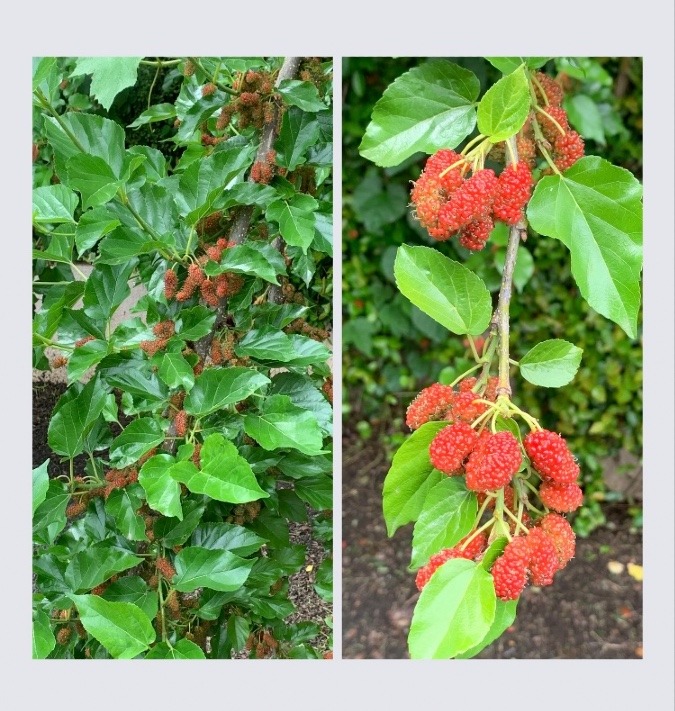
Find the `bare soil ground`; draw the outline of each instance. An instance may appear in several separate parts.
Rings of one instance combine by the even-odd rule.
[[[544,588],[527,587],[520,600],[516,622],[504,635],[478,656],[484,659],[529,658],[638,658],[642,656],[642,584],[629,574],[628,564],[642,565],[642,536],[640,531],[634,531],[624,506],[616,504],[606,510],[608,524],[585,539],[578,539],[576,556],[564,570],[557,574],[554,585]],[[408,658],[406,640],[413,609],[418,597],[413,575],[407,571],[410,555],[411,525],[398,530],[392,539],[387,539],[381,504],[382,485],[389,466],[385,450],[373,440],[364,445],[355,433],[346,432],[343,442],[343,655],[347,658]]]

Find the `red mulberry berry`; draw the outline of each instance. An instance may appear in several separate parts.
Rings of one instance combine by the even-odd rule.
[[[168,558],[162,557],[158,557],[156,561],[156,567],[159,572],[170,582],[176,574],[176,570]]]
[[[140,342],[139,347],[150,357],[154,356],[158,351],[163,349],[168,343],[168,339],[164,338],[159,338],[155,340],[147,340]]]
[[[544,92],[545,96],[543,96],[539,87],[535,82],[535,92],[543,99],[541,100],[547,99],[549,104],[553,106],[559,106],[562,104],[563,96],[563,92],[561,86],[552,78],[542,72],[536,72],[535,77],[539,83]]]
[[[69,626],[63,626],[58,632],[56,636],[56,639],[59,645],[66,645],[70,641],[72,634],[72,628]]]
[[[527,163],[520,160],[516,165],[509,164],[499,176],[495,193],[493,208],[493,217],[510,225],[516,225],[523,217],[523,209],[530,197],[533,183],[530,169]]]
[[[545,478],[560,484],[570,484],[576,482],[579,474],[579,467],[562,436],[554,432],[545,430],[528,433],[524,440],[525,449],[535,469]]]
[[[559,568],[559,556],[555,543],[543,529],[539,528],[532,528],[526,538],[530,554],[528,567],[531,575],[532,584],[539,586],[546,586],[553,583],[553,577]]]
[[[543,134],[548,141],[552,143],[556,140],[558,136],[561,136],[569,131],[569,124],[566,111],[561,106],[550,106],[545,109],[547,115],[540,113],[537,114],[537,119]]]
[[[408,407],[406,415],[406,424],[412,429],[416,429],[426,422],[442,417],[445,412],[450,406],[456,394],[451,387],[439,383],[435,383],[421,391]]]
[[[476,172],[455,191],[447,202],[442,205],[438,213],[438,226],[448,234],[452,234],[473,221],[487,217],[492,205],[494,194],[497,184],[497,178],[491,169],[484,169]]]
[[[251,180],[257,183],[264,184],[268,184],[271,180],[273,176],[273,169],[268,163],[262,162],[255,162],[251,168],[250,175]]]
[[[448,421],[455,422],[460,421],[471,422],[486,411],[488,405],[478,402],[479,398],[474,392],[460,392],[456,394],[451,404],[451,408],[445,417]]]
[[[496,596],[503,601],[518,599],[527,582],[527,568],[530,558],[530,554],[526,536],[518,536],[510,541],[506,546],[502,555],[493,563],[492,572]]]
[[[223,353],[221,343],[216,339],[214,339],[211,344],[210,352],[212,363],[217,365],[223,363]]]
[[[463,559],[472,560],[482,553],[487,544],[487,537],[482,533],[477,536],[463,549],[462,548],[464,542],[468,536],[452,548],[445,549],[431,557],[428,563],[419,570],[416,576],[416,587],[421,591],[431,578],[438,568],[450,559],[463,558]]]
[[[575,551],[575,533],[567,520],[561,515],[554,513],[548,513],[540,520],[539,525],[550,537],[553,541],[558,552],[560,569],[564,568],[570,560],[574,557]]]
[[[472,251],[479,251],[484,248],[494,227],[494,223],[491,217],[487,217],[471,222],[460,230],[459,235],[459,241],[462,246]]]
[[[68,359],[61,355],[57,355],[50,361],[50,365],[52,369],[57,369],[66,366],[68,362]]]
[[[188,413],[184,410],[180,410],[175,416],[174,421],[174,425],[177,436],[182,437],[186,435],[187,431]]]
[[[556,165],[560,171],[565,171],[573,165],[584,156],[584,142],[580,135],[575,131],[570,130],[564,136],[560,135],[555,139],[554,144],[553,158]]]
[[[187,77],[194,75],[196,68],[195,63],[188,59],[184,64],[183,69],[183,75]]]
[[[244,284],[244,279],[240,274],[232,273],[224,273],[219,275],[215,278],[216,294],[220,298],[228,298],[234,296],[240,291]]]
[[[477,377],[467,377],[460,381],[457,387],[459,392],[470,392],[477,382]]]
[[[202,86],[202,97],[206,97],[214,94],[218,88],[214,83],[210,82]]]
[[[519,469],[522,462],[522,457],[518,441],[510,432],[502,431],[488,436],[479,443],[470,455],[465,467],[467,488],[473,491],[489,491],[499,489],[507,485]]]
[[[202,298],[207,304],[215,308],[219,306],[220,301],[216,292],[216,287],[215,282],[210,279],[205,279],[200,286],[200,290]]]
[[[534,141],[532,139],[525,136],[518,136],[516,143],[518,153],[519,161],[524,161],[532,169],[536,163],[536,150]]]
[[[474,448],[478,440],[478,433],[466,423],[458,422],[445,428],[438,433],[431,443],[429,450],[431,461],[435,468],[447,474],[458,473],[464,461]]]
[[[153,328],[153,333],[158,336],[164,338],[169,338],[173,336],[175,332],[175,325],[173,321],[169,320],[165,320],[157,323]]]
[[[75,342],[74,347],[78,348],[82,346],[91,341],[95,340],[95,336],[89,335]]]
[[[544,481],[540,487],[539,492],[540,500],[550,509],[560,512],[571,512],[580,507],[583,501],[583,493],[580,487],[576,484],[560,484],[550,481]]]

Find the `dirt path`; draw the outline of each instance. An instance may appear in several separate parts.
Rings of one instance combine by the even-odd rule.
[[[630,531],[631,521],[617,505],[606,511],[609,525],[578,541],[576,557],[557,577],[554,585],[543,589],[528,587],[521,598],[515,624],[496,642],[480,654],[478,658],[636,658],[642,656],[642,584],[629,574],[628,564],[642,564],[642,533]],[[372,442],[364,449],[356,436],[347,433],[343,446],[343,657],[348,658],[407,658],[406,639],[410,620],[418,595],[413,576],[406,571],[410,553],[411,525],[399,530],[392,539],[388,539],[381,511],[382,484],[389,465],[382,447]]]

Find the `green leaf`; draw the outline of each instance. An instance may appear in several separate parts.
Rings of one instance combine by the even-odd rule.
[[[118,264],[123,265],[136,256],[149,253],[159,249],[166,249],[166,244],[157,240],[153,240],[144,235],[122,227],[115,227],[101,242],[99,246],[99,262],[107,264]]]
[[[173,479],[182,483],[192,492],[198,494],[205,494],[218,501],[234,503],[244,503],[268,497],[267,493],[260,488],[247,460],[240,456],[235,445],[220,434],[215,433],[208,436],[204,442],[200,455],[201,472],[191,461],[178,462],[171,467],[170,474]]]
[[[481,560],[480,565],[484,570],[489,571],[496,560],[503,552],[508,540],[505,536],[500,536],[490,543]]]
[[[570,97],[565,97],[564,106],[568,114],[570,124],[585,138],[597,141],[602,146],[606,145],[605,135],[602,116],[596,102],[590,97],[584,94],[576,94]]]
[[[314,588],[317,594],[324,600],[328,602],[333,602],[333,558],[327,558],[320,564],[316,574]]]
[[[318,203],[312,196],[298,194],[290,200],[278,200],[270,204],[266,211],[265,216],[268,221],[277,221],[281,235],[288,244],[300,247],[305,254],[313,241],[315,230],[315,217],[314,212],[318,207]]]
[[[250,330],[235,348],[235,353],[239,356],[248,356],[261,361],[291,365],[315,365],[325,362],[330,356],[330,351],[322,344],[308,337],[294,334],[290,336],[278,330],[267,328]]]
[[[84,451],[85,439],[98,419],[105,405],[107,394],[107,390],[100,378],[96,377],[89,382],[78,395],[57,408],[49,423],[48,432],[48,442],[51,449],[57,453],[71,458]]]
[[[142,610],[133,603],[125,602],[110,602],[98,596],[92,595],[70,595],[78,610],[82,624],[87,631],[102,644],[113,657],[119,659],[131,659],[146,650],[156,638],[156,634],[149,619]]]
[[[70,356],[67,367],[68,379],[69,383],[76,381],[81,379],[89,369],[99,363],[108,353],[108,345],[105,341],[99,340],[92,340],[76,348]]]
[[[159,454],[147,460],[143,465],[139,473],[139,482],[146,493],[148,506],[168,517],[175,517],[182,521],[183,515],[180,498],[180,486],[171,476],[171,469],[175,460],[168,454]]]
[[[115,266],[105,264],[96,266],[87,279],[85,286],[83,302],[84,306],[84,312],[94,320],[108,320],[121,303],[130,295],[128,280],[135,265],[134,262]]]
[[[139,494],[140,486],[128,486],[123,488],[112,491],[105,503],[105,512],[114,519],[117,528],[125,538],[134,541],[146,541],[145,524],[143,517],[136,513],[143,503],[143,497]]]
[[[34,613],[32,632],[32,659],[45,659],[54,649],[56,645],[56,641],[52,631],[49,616],[42,610],[38,610]]]
[[[467,490],[462,477],[445,477],[428,491],[418,519],[414,527],[412,556],[410,568],[416,569],[427,563],[431,556],[443,549],[453,547],[472,530],[477,512],[477,500],[474,493]]]
[[[474,129],[476,119],[474,107],[480,88],[479,80],[472,72],[446,60],[435,59],[406,72],[389,85],[373,109],[372,118],[359,148],[360,155],[382,167],[396,166],[418,151],[432,154],[442,148],[454,148]]]
[[[308,81],[292,80],[284,80],[280,84],[277,90],[282,97],[287,105],[296,106],[304,111],[311,112],[316,112],[325,110],[328,108],[319,97],[318,91],[315,85]]]
[[[551,58],[545,57],[486,57],[485,59],[504,74],[509,74],[517,69],[524,63],[528,68],[535,69],[542,67]]]
[[[172,646],[167,642],[161,642],[156,645],[145,655],[145,659],[206,659],[204,652],[198,645],[191,641],[186,639],[181,639]]]
[[[151,621],[156,616],[158,609],[158,595],[156,591],[150,589],[142,578],[138,576],[125,576],[107,586],[102,595],[103,598],[111,602],[127,602],[132,603],[141,609]]]
[[[266,376],[250,368],[239,367],[221,368],[206,369],[201,375],[196,378],[194,386],[185,400],[184,407],[189,414],[201,417],[243,400],[262,387],[270,382]]]
[[[572,273],[582,295],[596,311],[615,322],[633,339],[637,334],[637,322],[640,304],[640,277],[642,266],[642,186],[630,172],[596,156],[586,156],[578,161],[562,175],[546,176],[537,185],[527,210],[528,219],[532,228],[541,234],[553,237],[563,242],[570,249]]]
[[[59,116],[63,126],[53,117],[45,117],[45,131],[48,139],[54,150],[57,172],[62,179],[67,178],[66,163],[70,157],[81,153],[100,158],[111,168],[115,176],[121,178],[123,174],[125,163],[125,134],[121,126],[114,121],[96,115],[74,112],[70,112]],[[75,145],[63,127],[77,140],[79,145]]]
[[[176,110],[174,105],[169,103],[155,104],[141,113],[127,128],[138,128],[143,125],[149,124],[154,122],[166,120],[175,118],[176,114]]]
[[[58,184],[34,188],[32,198],[33,222],[40,224],[51,224],[70,223],[75,224],[74,213],[79,201],[78,196],[65,185]]]
[[[238,615],[231,615],[227,621],[227,636],[233,650],[236,651],[241,651],[244,647],[250,632],[250,624],[248,618]]]
[[[482,134],[488,136],[493,143],[502,141],[516,134],[523,126],[530,110],[530,100],[529,85],[524,66],[503,77],[488,89],[478,105],[477,114],[478,131]]]
[[[173,195],[182,215],[186,217],[188,224],[193,225],[210,212],[216,199],[222,194],[225,187],[233,178],[244,171],[252,161],[254,147],[248,145],[243,148],[239,145],[219,150],[204,158],[191,164],[185,172],[180,176],[178,192]]]
[[[92,75],[90,92],[105,109],[109,110],[116,95],[126,88],[132,86],[136,83],[138,67],[142,57],[115,57],[99,56],[97,57],[83,57],[78,59],[74,70],[70,76],[86,74]]]
[[[129,466],[137,461],[146,453],[163,442],[165,437],[164,427],[160,421],[148,417],[136,419],[129,424],[119,436],[115,438],[110,446],[109,457],[112,464],[119,469]]]
[[[182,340],[191,341],[199,340],[211,332],[217,315],[214,311],[203,306],[198,306],[180,311],[180,319],[177,324],[177,334]]]
[[[65,526],[67,521],[65,513],[70,497],[63,483],[52,479],[49,484],[45,499],[36,509],[33,516],[33,531],[35,539],[44,543],[52,543]]]
[[[227,551],[212,550],[191,546],[180,551],[175,558],[176,576],[173,581],[173,587],[180,592],[190,592],[202,587],[224,592],[231,592],[240,589],[244,584],[249,575],[254,562],[242,558]]]
[[[192,535],[191,545],[212,550],[225,550],[243,557],[259,550],[266,540],[255,533],[242,526],[225,523],[205,523],[198,526]]]
[[[283,114],[281,129],[275,147],[277,152],[276,163],[290,171],[294,170],[300,165],[307,162],[307,150],[319,140],[321,129],[319,122],[310,114],[306,113],[297,107],[292,107]]]
[[[518,600],[504,601],[497,599],[494,619],[487,634],[480,643],[465,652],[455,655],[459,659],[467,659],[475,656],[502,635],[505,630],[512,625],[515,619]]]
[[[32,513],[34,516],[36,509],[45,501],[49,487],[48,466],[50,461],[48,458],[42,465],[32,470]]]
[[[272,450],[280,448],[292,448],[311,456],[321,454],[323,439],[320,427],[313,413],[307,411],[294,405],[288,396],[282,395],[276,395],[266,399],[261,415],[244,415],[244,429],[247,434],[254,439],[266,450]]]
[[[295,492],[302,500],[306,502],[315,510],[319,510],[331,509],[333,505],[333,479],[325,474],[313,477],[303,477],[295,482]]]
[[[201,520],[206,507],[205,503],[200,502],[192,499],[186,499],[183,503],[183,520],[172,518],[162,517],[155,523],[154,528],[155,535],[163,540],[164,544],[169,547],[184,544],[190,536]]]
[[[289,396],[293,404],[301,408],[312,412],[315,416],[322,429],[327,435],[332,434],[332,408],[330,403],[319,389],[313,385],[311,379],[302,374],[285,372],[275,375],[272,379],[272,385],[269,392],[270,395],[280,394]]]
[[[409,197],[408,191],[399,183],[395,182],[388,183],[384,186],[379,171],[373,166],[369,166],[365,176],[352,193],[352,205],[357,219],[363,223],[368,231],[379,232],[383,226],[397,221],[406,214]]]
[[[411,659],[444,659],[451,658],[476,646],[488,633],[495,618],[496,598],[491,575],[471,561],[460,559],[451,559],[441,566],[423,589],[414,611],[408,641]]]
[[[580,365],[583,350],[565,340],[559,339],[551,339],[540,343],[533,347],[520,361],[520,372],[525,379],[535,385],[546,387],[561,387],[572,381]]]
[[[185,359],[181,353],[165,353],[160,364],[158,372],[159,377],[171,388],[182,387],[185,391],[189,391],[193,387],[195,380],[193,369]]]
[[[488,327],[492,312],[492,303],[489,291],[481,279],[468,269],[459,263],[449,259],[435,249],[421,246],[413,247],[402,245],[397,252],[394,268],[394,273],[397,285],[402,294],[426,314],[457,335],[479,335]]]
[[[429,447],[438,432],[449,424],[445,422],[427,422],[418,429],[405,441],[394,455],[391,466],[385,478],[383,492],[383,510],[389,538],[401,526],[416,520],[420,514],[428,491],[442,480],[443,475],[433,467],[429,455]]]
[[[213,275],[224,272],[231,272],[255,276],[278,286],[276,275],[281,274],[286,274],[286,267],[283,257],[272,245],[258,242],[254,242],[236,246],[226,250],[217,269],[210,269],[208,263],[205,269],[208,275]]]
[[[92,546],[75,554],[70,560],[65,571],[65,580],[73,592],[89,590],[104,582],[116,573],[121,572],[142,563],[144,559],[134,555],[123,549],[111,547],[106,543]]]
[[[110,201],[116,194],[123,182],[117,178],[110,167],[102,158],[79,153],[69,158],[66,164],[67,178],[68,184],[80,192],[82,197],[83,209],[102,205]]]

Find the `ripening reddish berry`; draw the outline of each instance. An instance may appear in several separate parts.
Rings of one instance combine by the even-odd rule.
[[[181,410],[174,416],[174,426],[176,433],[179,437],[184,437],[187,431],[188,415],[185,410]]]
[[[174,335],[175,331],[175,325],[173,321],[169,320],[165,320],[157,323],[153,328],[153,333],[157,336],[164,338],[170,338]]]
[[[516,141],[516,145],[518,153],[519,161],[524,161],[531,169],[536,165],[536,149],[534,141],[527,136],[519,135]]]
[[[459,241],[462,246],[472,251],[479,251],[484,248],[494,227],[494,223],[490,215],[481,219],[473,221],[461,229],[459,233]]]
[[[442,417],[451,404],[455,396],[453,389],[449,386],[435,383],[421,391],[408,407],[406,415],[406,425],[412,429],[416,429],[426,422]]]
[[[220,341],[214,338],[211,344],[210,352],[212,363],[218,365],[223,362],[223,356],[222,347]]]
[[[537,112],[537,120],[544,136],[549,142],[553,143],[558,137],[568,132],[570,128],[566,111],[560,106],[549,106],[544,109],[545,114]]]
[[[541,500],[547,508],[563,513],[575,511],[583,502],[583,493],[580,487],[576,484],[559,484],[552,481],[544,481],[541,485],[539,491],[539,496]]]
[[[526,536],[517,536],[506,545],[503,553],[495,562],[492,567],[492,572],[496,596],[503,601],[518,599],[527,582],[527,568],[530,558],[530,553]]]
[[[164,557],[158,557],[156,560],[156,567],[159,572],[170,582],[176,574],[176,570],[168,558]]]
[[[451,559],[461,558],[469,560],[473,560],[479,556],[485,549],[487,545],[487,539],[486,534],[482,533],[475,536],[465,547],[464,542],[473,534],[470,534],[452,548],[445,549],[431,557],[428,563],[418,570],[416,577],[416,587],[421,591],[431,578],[438,568],[446,562]]]
[[[493,211],[494,218],[510,225],[516,225],[523,217],[523,210],[530,197],[533,184],[531,172],[527,162],[519,161],[516,165],[510,164],[503,170],[498,179],[494,198]]]
[[[524,446],[534,468],[544,478],[558,483],[570,484],[576,482],[580,471],[579,467],[564,438],[557,433],[546,430],[541,430],[529,433],[524,439]]]
[[[68,359],[61,355],[57,355],[50,361],[50,365],[52,369],[57,369],[66,366],[68,362]]]
[[[438,432],[432,441],[429,450],[430,458],[434,467],[440,471],[447,474],[459,473],[464,461],[474,448],[478,440],[478,433],[464,422],[458,422],[447,427]]]
[[[503,431],[493,434],[489,434],[480,441],[469,457],[465,467],[467,488],[473,491],[490,491],[502,488],[508,484],[520,467],[522,462],[522,456],[519,443],[511,432]]]
[[[189,59],[184,63],[183,70],[183,75],[187,77],[191,76],[195,73],[196,67],[194,63]]]
[[[216,288],[215,281],[209,279],[205,279],[200,286],[201,297],[207,304],[215,308],[219,307],[220,301],[216,292]]]
[[[526,538],[530,554],[528,567],[533,585],[546,586],[553,584],[553,577],[559,568],[559,555],[555,544],[551,537],[541,528],[532,528]]]
[[[564,136],[558,135],[554,141],[553,150],[553,161],[560,171],[565,171],[573,165],[584,156],[584,141],[576,131],[570,130]]]
[[[563,99],[563,94],[561,86],[552,78],[542,72],[536,72],[534,76],[543,90],[545,96],[543,96],[541,90],[535,81],[534,83],[535,91],[538,98],[541,98],[546,104],[546,99],[551,106],[561,106]]]
[[[67,518],[71,519],[76,517],[83,513],[87,507],[87,502],[83,499],[78,500],[80,501],[70,503],[66,509],[65,514]]]
[[[72,634],[72,629],[69,625],[65,625],[59,629],[56,638],[58,644],[62,645],[66,645],[70,641]]]
[[[251,166],[250,176],[251,180],[257,183],[264,184],[268,184],[271,180],[273,176],[273,169],[268,163],[262,162],[256,162]]]
[[[217,88],[216,84],[210,82],[202,86],[202,97],[206,97],[212,95],[216,92]]]
[[[82,338],[75,342],[74,347],[77,348],[81,347],[87,343],[92,341],[95,340],[95,336],[89,335],[87,336]]]
[[[492,205],[494,194],[497,184],[497,177],[492,169],[484,169],[478,171],[460,185],[451,196],[449,200],[440,207],[438,214],[438,224],[441,229],[445,230],[447,234],[452,234],[473,221],[483,219],[488,216]]]
[[[563,569],[574,556],[575,552],[575,534],[569,522],[562,516],[556,513],[547,513],[539,522],[539,525],[549,536],[553,541],[556,547],[559,559],[559,568]]]

